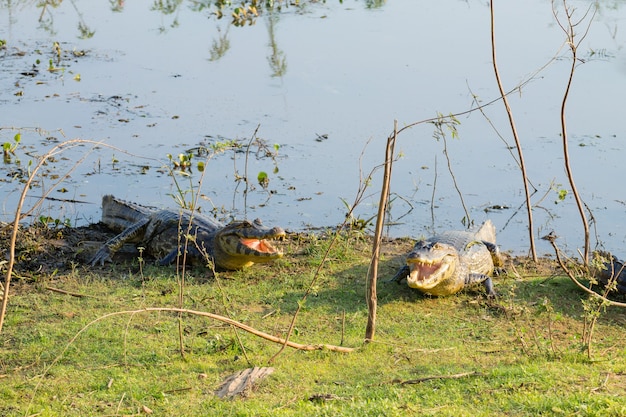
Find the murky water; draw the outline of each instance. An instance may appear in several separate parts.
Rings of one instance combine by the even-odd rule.
[[[177,194],[167,155],[232,139],[246,145],[256,134],[265,148],[250,146],[251,152],[229,150],[208,161],[200,190],[204,211],[214,210],[219,216],[254,217],[295,230],[341,224],[366,175],[383,160],[385,143],[396,119],[400,127],[441,114],[464,112],[499,97],[491,60],[489,6],[480,1],[347,1],[307,2],[262,14],[244,27],[232,26],[230,17],[216,19],[211,1],[131,2],[67,0],[43,9],[32,0],[0,3],[0,39],[7,41],[0,53],[1,142],[11,142],[17,131],[8,127],[23,128],[16,154],[4,167],[0,192],[3,212],[11,216],[21,185],[16,177],[28,170],[27,162],[63,140],[76,138],[106,143],[81,160],[91,147],[87,144],[61,154],[45,168],[48,175],[30,193],[34,197],[53,187],[52,198],[83,201],[87,204],[47,202],[37,213],[76,223],[98,220],[100,196],[107,193],[152,206],[175,206],[170,194]],[[521,175],[508,148],[514,143],[501,101],[458,117],[458,139],[434,140],[434,124],[423,123],[403,132],[398,139],[392,184],[392,236],[417,236],[445,228],[462,227],[463,203],[476,223],[491,217],[498,228],[501,247],[520,253],[528,248]],[[563,32],[555,21],[549,0],[532,0],[521,3],[497,2],[495,9],[499,69],[506,91],[525,83],[510,99],[532,183],[537,190],[533,197],[537,237],[554,229],[571,251],[582,244],[582,229],[570,192],[560,202],[558,191],[570,189],[563,167],[559,111],[571,63]],[[594,217],[599,240],[619,254],[626,238],[626,200],[621,183],[626,172],[623,165],[626,64],[624,25],[626,1],[601,1],[586,38],[578,46],[579,59],[566,111],[572,161],[577,186]],[[375,215],[382,171],[377,171],[354,215],[363,221]],[[196,169],[191,177],[175,175],[183,191],[197,186],[199,175]],[[67,180],[54,187],[54,177],[81,161]],[[259,172],[267,172],[270,184],[265,190],[256,180]],[[570,2],[581,18],[590,2]],[[462,200],[458,197],[444,152],[444,143]],[[581,37],[586,31],[587,19],[575,29]],[[540,252],[551,252],[546,242],[538,241]],[[245,193],[244,175],[254,187]],[[195,156],[193,165],[205,157]]]

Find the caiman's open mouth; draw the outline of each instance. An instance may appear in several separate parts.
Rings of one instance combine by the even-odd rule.
[[[274,255],[278,257],[282,256],[282,251],[277,249],[267,240],[263,239],[245,238],[241,238],[240,243],[250,250],[263,254],[270,255]]]
[[[283,256],[282,251],[274,247],[270,240],[284,239],[286,235],[285,231],[279,227],[270,228],[263,226],[260,220],[256,220],[252,222],[246,221],[234,222],[226,226],[218,233],[214,246],[216,254],[216,264],[221,268],[234,270],[249,266],[255,263],[263,263],[270,262]]]
[[[409,259],[407,261],[410,271],[407,281],[409,287],[420,289],[429,289],[435,286],[439,283],[446,277],[446,273],[449,269],[449,263],[444,261],[446,260],[432,261],[420,259]]]

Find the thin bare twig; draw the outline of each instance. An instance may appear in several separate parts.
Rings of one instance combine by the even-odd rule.
[[[495,76],[499,91],[505,107],[518,153],[518,162],[520,167],[526,200],[527,213],[528,219],[528,228],[530,251],[533,261],[538,262],[535,246],[533,230],[534,231],[532,211],[532,204],[530,199],[529,184],[521,145],[512,113],[509,103],[500,79],[496,56],[495,30],[494,28],[495,24],[493,0],[490,3],[491,40],[492,52],[492,60]]]
[[[579,21],[573,22],[572,20],[575,9],[567,6],[566,0],[563,0],[563,5],[565,16],[565,24],[559,17],[553,0],[552,3],[552,9],[554,17],[558,24],[565,34],[567,43],[570,48],[571,56],[571,65],[568,79],[562,101],[560,114],[561,124],[562,145],[566,172],[579,213],[583,227],[584,233],[584,247],[583,262],[585,266],[588,266],[589,253],[590,249],[590,235],[588,221],[584,209],[584,205],[574,181],[573,173],[571,167],[570,162],[568,142],[568,135],[566,123],[566,106],[572,84],[575,71],[579,61],[577,54],[578,47],[587,35],[592,21],[595,15],[596,8],[589,20],[589,23],[583,35],[576,41],[577,36],[574,29],[585,20],[593,6],[592,4]]]
[[[438,174],[437,158],[435,154],[434,165],[434,170],[433,187],[430,204],[431,220],[431,227],[434,231],[435,226],[435,222],[434,205],[436,190]]]
[[[410,385],[417,384],[432,380],[455,379],[463,378],[470,376],[482,376],[482,374],[474,371],[475,372],[468,372],[456,374],[444,375],[436,375],[419,378],[416,379],[406,380],[395,382],[401,385]]]
[[[555,251],[556,258],[558,263],[561,268],[575,285],[582,290],[587,293],[601,300],[609,305],[621,307],[626,307],[626,303],[619,302],[611,300],[604,296],[599,294],[582,284],[565,264],[562,259],[560,250],[556,244],[555,238],[546,238],[551,244]]]
[[[133,154],[129,152],[107,144],[97,141],[82,139],[73,139],[58,144],[53,147],[39,159],[38,163],[33,167],[20,195],[15,212],[15,217],[12,226],[9,248],[9,260],[5,277],[2,301],[0,308],[0,334],[2,330],[9,298],[10,283],[12,278],[15,261],[15,250],[20,221],[26,216],[32,212],[41,205],[53,188],[49,188],[28,211],[23,212],[23,208],[26,196],[35,178],[42,166],[52,157],[74,147],[87,144],[92,145],[92,149],[84,154],[72,167],[52,185],[55,187],[75,170],[92,150],[99,147],[105,147],[140,159],[156,161],[156,159]]]
[[[459,196],[463,209],[465,213],[465,217],[467,222],[467,227],[470,227],[472,225],[472,221],[471,217],[464,200],[463,195],[457,182],[456,176],[454,174],[452,167],[451,161],[449,155],[447,146],[447,142],[445,134],[441,136],[442,138],[444,146],[443,148],[443,152],[447,162],[447,167],[453,182],[453,185]]]
[[[46,288],[47,290],[61,294],[68,295],[73,297],[82,298],[86,297],[95,298],[95,297],[84,294],[79,293],[75,293],[60,289],[48,286]]]

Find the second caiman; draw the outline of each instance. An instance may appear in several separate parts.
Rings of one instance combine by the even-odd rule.
[[[491,221],[487,219],[477,231],[446,231],[434,236],[420,240],[415,244],[411,252],[407,255],[406,264],[395,276],[392,280],[400,282],[406,278],[408,286],[419,290],[424,293],[437,296],[444,296],[454,294],[471,285],[478,283],[482,283],[490,297],[496,296],[491,278],[496,266],[501,266],[501,260],[496,241],[495,228]]]
[[[210,259],[217,270],[236,270],[258,263],[265,263],[282,257],[282,252],[273,247],[269,240],[285,237],[285,231],[279,227],[270,228],[263,226],[260,220],[251,221],[237,221],[224,225],[200,213],[187,210],[156,210],[133,203],[118,199],[111,195],[105,195],[102,200],[102,222],[108,227],[119,234],[108,241],[99,249],[89,262],[93,265],[111,260],[112,255],[126,243],[137,243],[144,247],[147,253],[157,258],[162,265],[173,263],[186,245],[186,257],[188,262],[207,264]]]

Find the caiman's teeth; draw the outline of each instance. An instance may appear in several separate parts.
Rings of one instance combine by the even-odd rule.
[[[432,261],[422,260],[412,259],[408,259],[407,262],[425,266],[426,265],[432,265],[436,262]]]

